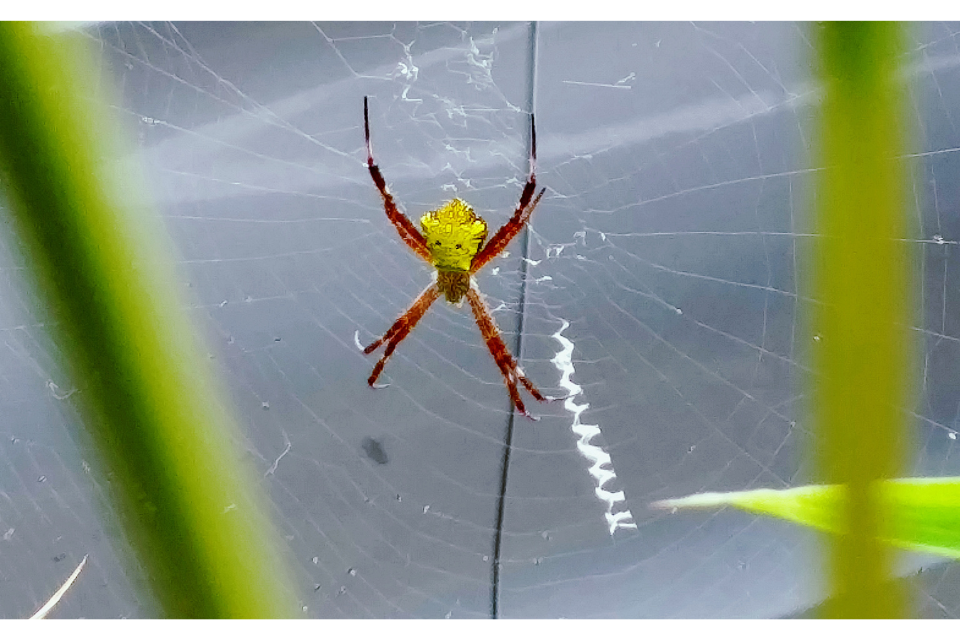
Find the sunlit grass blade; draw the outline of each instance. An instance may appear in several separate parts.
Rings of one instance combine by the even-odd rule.
[[[230,417],[180,298],[173,269],[174,258],[159,219],[142,197],[143,185],[133,172],[119,173],[117,128],[94,92],[105,85],[79,36],[44,34],[30,24],[0,23],[0,161],[3,191],[60,348],[79,391],[70,397],[80,406],[90,443],[96,448],[102,485],[109,487],[128,540],[138,557],[129,564],[136,573],[145,572],[146,584],[158,600],[164,614],[173,617],[288,617],[299,612],[287,578],[285,557],[265,513],[265,500],[257,491],[250,470],[239,465],[241,436]]]
[[[49,613],[59,602],[74,583],[79,576],[89,556],[85,555],[77,567],[64,583],[42,607],[38,609],[31,619],[44,619]]]
[[[880,539],[905,549],[936,554],[952,558],[960,558],[960,477],[916,478],[891,480],[878,483],[878,501],[889,518]],[[835,485],[815,485],[782,490],[763,489],[739,492],[697,494],[681,498],[659,501],[650,506],[661,509],[713,509],[728,506],[763,515],[771,516],[832,533],[844,533],[846,520],[842,504],[842,487]]]

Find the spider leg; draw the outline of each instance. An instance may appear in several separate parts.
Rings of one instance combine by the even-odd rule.
[[[381,195],[387,217],[397,230],[401,238],[416,254],[427,262],[432,264],[432,258],[423,236],[411,221],[398,209],[393,197],[389,192],[386,186],[385,180],[377,164],[374,163],[371,144],[368,111],[368,98],[364,96],[364,127],[365,143],[367,154],[367,166],[374,183]]]
[[[402,342],[421,319],[431,305],[441,295],[436,283],[431,283],[416,299],[406,312],[400,316],[382,337],[366,347],[363,351],[368,355],[377,349],[386,342],[387,346],[383,355],[376,364],[368,380],[368,384],[373,388],[387,361],[401,341]]]
[[[475,273],[487,263],[501,253],[512,240],[523,228],[528,221],[545,190],[541,189],[535,199],[531,200],[536,189],[536,179],[535,175],[536,163],[536,135],[534,114],[531,114],[531,146],[529,175],[518,204],[512,217],[490,239],[481,249],[474,258],[471,265],[471,273]]]
[[[503,341],[495,322],[473,281],[466,294],[478,326],[490,352],[501,371],[511,399],[518,412],[532,420],[537,420],[526,409],[520,397],[517,382],[519,381],[531,394],[538,401],[544,402],[548,400],[524,375]]]

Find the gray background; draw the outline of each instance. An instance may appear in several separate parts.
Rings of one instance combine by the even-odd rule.
[[[812,72],[814,26],[790,24],[540,23],[534,57],[529,24],[435,24],[104,24],[86,27],[104,79],[120,89],[111,114],[136,137],[137,151],[120,162],[139,162],[177,248],[183,290],[242,419],[250,462],[257,468],[293,557],[304,615],[315,617],[488,617],[503,435],[511,413],[508,395],[468,310],[438,302],[388,364],[378,392],[364,383],[376,359],[357,352],[354,334],[365,344],[381,334],[430,280],[432,272],[400,243],[363,165],[362,97],[369,94],[375,153],[395,196],[412,218],[459,194],[495,228],[508,219],[526,176],[528,102],[533,94],[538,126],[540,183],[548,189],[531,223],[524,289],[520,239],[477,278],[514,353],[522,301],[524,371],[547,394],[562,395],[558,331],[572,343],[579,418],[561,403],[529,406],[542,421],[516,420],[504,519],[499,613],[505,617],[761,617],[795,615],[822,599],[817,537],[792,526],[728,510],[672,515],[647,509],[651,501],[695,492],[795,486],[811,480],[804,392],[813,342],[804,331],[804,274],[816,165],[813,146],[819,89]],[[53,617],[140,617],[158,614],[107,505],[73,408],[83,384],[65,377],[25,271],[25,262],[5,217],[0,262],[0,617],[28,617],[56,590],[86,553],[88,565]],[[953,24],[915,25],[902,64],[911,88],[907,122],[918,136],[908,158],[919,269],[919,406],[908,408],[916,447],[913,474],[956,476],[960,323],[957,289],[960,185],[960,56]],[[608,490],[625,492],[613,511],[630,510],[635,528],[611,528],[574,428],[576,420],[601,430],[591,442],[610,456]],[[958,572],[942,562],[917,578],[919,615],[954,617],[960,604]]]

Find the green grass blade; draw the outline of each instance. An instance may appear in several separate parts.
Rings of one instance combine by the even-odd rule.
[[[897,68],[903,47],[898,23],[828,23],[819,28],[818,47],[825,91],[822,115],[822,176],[817,195],[817,241],[813,258],[813,292],[821,303],[812,310],[812,325],[819,337],[813,359],[821,376],[812,392],[816,461],[824,483],[847,485],[848,493],[841,512],[847,524],[828,540],[830,577],[838,606],[831,612],[835,617],[900,617],[906,613],[904,599],[888,579],[893,559],[890,547],[880,543],[889,516],[878,499],[877,481],[901,475],[906,429],[903,407],[910,406],[910,295],[906,216],[904,212],[905,172],[901,157],[905,135],[903,117],[904,87]]]
[[[144,190],[136,176],[120,175],[107,163],[120,155],[115,145],[116,125],[90,93],[104,81],[94,74],[90,56],[77,36],[43,34],[32,24],[0,23],[0,166],[4,170],[2,185],[53,325],[56,337],[75,380],[90,441],[95,445],[125,531],[165,615],[176,617],[284,617],[297,615],[296,598],[288,584],[285,557],[277,543],[249,469],[238,464],[240,436],[215,385],[177,291],[172,258],[159,218],[138,197]]]
[[[960,477],[916,478],[892,480],[879,483],[878,500],[891,520],[881,539],[902,548],[960,559]],[[783,490],[766,489],[738,492],[698,494],[682,498],[660,501],[650,506],[663,509],[709,509],[730,506],[751,512],[774,517],[837,534],[844,534],[846,518],[842,506],[842,487],[837,485],[816,485]]]

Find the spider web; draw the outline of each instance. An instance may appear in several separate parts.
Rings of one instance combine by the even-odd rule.
[[[525,239],[521,236],[476,278],[507,341],[532,382],[567,401],[529,407],[542,420],[514,422],[504,505],[497,605],[502,617],[740,617],[793,615],[822,599],[814,536],[791,526],[733,511],[672,515],[647,510],[650,501],[697,492],[795,486],[810,480],[803,390],[811,373],[802,317],[809,295],[801,289],[816,167],[811,149],[819,90],[813,78],[809,24],[539,24],[534,50],[526,24],[190,24],[101,24],[85,30],[101,55],[102,74],[121,88],[114,115],[137,136],[138,154],[175,244],[185,292],[242,418],[250,460],[259,470],[296,567],[302,610],[310,617],[488,617],[509,397],[468,310],[438,302],[390,360],[376,392],[364,384],[375,361],[355,349],[383,333],[431,279],[431,270],[408,251],[388,222],[363,164],[362,97],[369,94],[374,152],[394,195],[412,218],[459,194],[495,229],[512,213],[527,174],[526,112],[534,95],[538,128],[539,182],[548,188]],[[52,615],[59,618],[156,615],[89,466],[72,404],[81,385],[63,375],[13,234],[5,231],[0,259],[0,616],[27,617],[43,604],[87,554],[86,570]],[[909,156],[917,237],[907,239],[919,257],[922,355],[918,405],[912,409],[916,474],[957,475],[958,390],[960,191],[960,53],[955,25],[929,24],[915,27],[904,61],[918,150]],[[942,564],[920,578],[920,615],[954,617],[959,609],[954,565]]]

